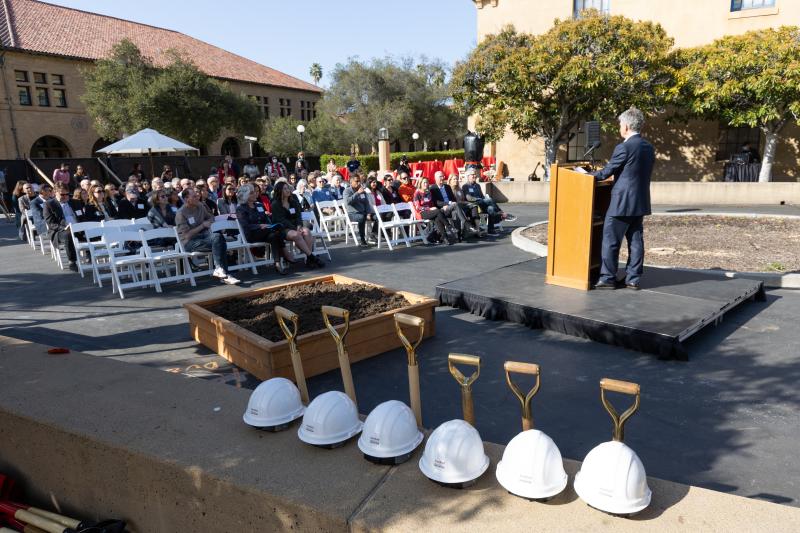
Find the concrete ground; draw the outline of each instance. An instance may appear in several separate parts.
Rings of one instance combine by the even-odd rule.
[[[484,439],[505,444],[519,429],[519,406],[505,385],[502,362],[509,359],[537,362],[542,366],[542,388],[533,403],[534,423],[553,438],[566,458],[582,459],[594,445],[611,438],[611,421],[599,402],[598,380],[606,376],[642,384],[642,408],[628,423],[625,440],[640,454],[649,475],[800,507],[800,463],[794,459],[800,434],[800,396],[797,391],[800,372],[796,318],[800,313],[800,293],[773,289],[765,302],[748,303],[726,316],[724,323],[702,332],[689,342],[690,362],[662,362],[649,355],[508,323],[494,323],[448,307],[437,310],[437,335],[420,346],[424,424],[431,428],[460,414],[459,390],[447,371],[446,354],[455,351],[482,356],[483,369],[474,389],[477,425]],[[302,270],[283,279],[272,273],[243,274],[240,289],[204,279],[196,289],[172,285],[160,296],[150,290],[132,291],[124,301],[73,273],[59,271],[52,261],[16,241],[13,226],[0,222],[0,334],[72,349],[252,389],[258,382],[191,340],[182,302],[228,294],[319,273]],[[432,296],[437,284],[524,260],[531,256],[513,247],[508,234],[490,242],[380,251],[338,246],[333,249],[334,261],[326,270]],[[396,350],[352,366],[361,409],[365,412],[388,398],[407,399],[405,354]],[[515,227],[547,218],[547,205],[508,205],[505,209],[519,216]],[[342,385],[337,373],[332,372],[310,380],[311,396]],[[756,208],[763,213],[800,214],[796,207]],[[743,212],[752,210],[715,207],[707,211]],[[679,211],[681,207],[663,207],[656,211]],[[621,410],[627,399],[616,399]]]

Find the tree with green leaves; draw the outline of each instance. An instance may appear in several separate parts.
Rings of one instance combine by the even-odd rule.
[[[388,128],[392,139],[409,140],[413,132],[418,132],[424,142],[433,142],[465,134],[466,124],[465,115],[452,105],[448,90],[446,66],[437,61],[431,61],[423,57],[418,60],[407,58],[396,60],[392,58],[374,59],[368,62],[352,59],[345,64],[337,64],[330,76],[330,84],[323,99],[318,105],[319,113],[339,117],[343,140],[366,147],[374,146],[379,128]]]
[[[760,30],[722,38],[708,45],[683,51],[681,57],[683,67],[680,71],[679,84],[686,106],[694,115],[704,118],[723,121],[733,127],[747,126],[760,129],[766,137],[759,182],[771,182],[773,165],[781,131],[791,121],[798,122],[800,115],[800,28],[792,26]]]
[[[175,52],[170,52],[170,63],[164,68],[156,68],[148,58],[144,57],[132,42],[124,40],[114,46],[110,58],[98,61],[95,66],[85,69],[86,91],[82,99],[96,128],[103,138],[114,139],[148,126],[197,146],[206,146],[220,136],[224,130],[250,134],[256,133],[261,125],[257,106],[245,96],[234,93],[227,84],[211,78],[203,73],[192,63]]]
[[[315,62],[311,65],[310,69],[309,74],[314,81],[315,85],[318,85],[320,80],[323,76],[323,70],[320,64]]]
[[[286,157],[294,155],[300,151],[300,138],[296,128],[302,122],[292,117],[279,117],[265,121],[263,126],[262,133],[259,139],[259,144],[267,153],[281,157]],[[306,131],[310,131],[308,125]]]
[[[557,157],[559,148],[567,143],[571,132],[575,131],[582,120],[606,120],[605,128],[617,128],[611,119],[633,105],[645,112],[660,111],[674,92],[675,66],[670,52],[673,42],[660,25],[649,22],[636,22],[621,16],[607,16],[594,11],[585,11],[580,18],[557,21],[549,31],[540,35],[519,33],[510,25],[483,40],[465,61],[456,66],[450,83],[453,98],[467,113],[478,115],[477,128],[488,140],[499,140],[509,128],[522,141],[538,138],[545,140],[546,172]]]

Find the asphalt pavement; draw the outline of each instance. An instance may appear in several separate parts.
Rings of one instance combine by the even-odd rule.
[[[649,475],[800,507],[800,463],[795,458],[800,437],[800,358],[797,319],[800,314],[800,291],[770,290],[766,302],[751,302],[726,315],[722,324],[704,330],[689,342],[689,362],[664,362],[646,354],[504,322],[492,322],[452,308],[437,308],[437,336],[424,342],[419,349],[424,424],[431,428],[461,414],[459,388],[447,370],[446,357],[450,351],[482,356],[482,375],[474,386],[477,427],[484,439],[504,444],[520,430],[519,405],[506,386],[501,364],[507,359],[540,363],[543,387],[532,403],[535,425],[553,438],[564,456],[581,460],[594,445],[611,438],[611,421],[599,402],[599,379],[606,376],[641,383],[643,404],[626,428],[626,442],[639,453]],[[71,272],[58,270],[53,261],[17,241],[13,227],[0,219],[0,334],[52,345],[65,346],[100,357],[108,357],[252,389],[259,382],[192,340],[182,304],[318,274],[301,268],[286,278],[270,272],[240,274],[243,284],[234,288],[206,278],[195,289],[182,285],[167,285],[162,295],[146,289],[130,291],[125,301]],[[526,260],[532,257],[511,245],[510,233],[488,241],[447,246],[400,248],[394,251],[333,246],[333,261],[324,272],[335,272],[400,289],[432,296],[440,283]],[[352,366],[362,412],[387,399],[407,399],[405,353],[395,350]],[[547,205],[504,205],[504,209],[519,216],[513,227],[547,219]],[[309,380],[311,396],[343,385],[337,372],[331,372]],[[779,206],[755,209],[767,214],[800,214],[797,207]],[[750,212],[754,209],[717,207],[700,209],[707,212]],[[681,206],[663,206],[655,211],[681,212]],[[626,397],[613,398],[621,410],[625,408]]]

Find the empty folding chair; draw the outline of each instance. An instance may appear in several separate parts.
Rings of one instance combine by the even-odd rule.
[[[380,249],[381,245],[381,237],[382,235],[390,251],[394,249],[392,247],[404,242],[408,248],[410,245],[405,228],[408,227],[408,223],[402,220],[392,204],[385,204],[372,206],[377,219],[378,225],[377,248]],[[384,218],[389,218],[389,220],[384,220]],[[402,238],[398,237],[402,234]]]
[[[192,287],[196,286],[195,275],[192,270],[189,261],[191,254],[182,250],[176,229],[172,227],[147,230],[140,230],[144,256],[149,259],[155,284],[159,293],[161,285],[166,282],[181,281],[189,281]],[[161,277],[161,273],[166,274]]]
[[[157,292],[161,292],[159,281],[156,275],[153,262],[145,254],[145,250],[141,231],[126,231],[122,230],[113,237],[118,241],[118,246],[108,247],[110,265],[113,283],[113,292],[119,292],[120,298],[124,299],[124,290],[130,288],[154,286]],[[130,282],[122,280],[130,277]],[[131,252],[130,249],[136,249],[136,252]]]
[[[107,220],[101,221],[102,227],[121,227],[128,226],[134,223],[134,219],[117,219],[113,220]]]
[[[116,237],[122,230],[118,227],[101,227],[90,228],[84,231],[87,240],[90,265],[93,275],[93,282],[98,284],[99,288],[103,286],[102,279],[111,279],[112,275],[109,260],[109,247],[119,247],[120,245]],[[107,269],[107,273],[102,272]]]

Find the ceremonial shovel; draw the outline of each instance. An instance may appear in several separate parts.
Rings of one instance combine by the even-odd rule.
[[[357,404],[356,396],[349,359],[344,342],[349,330],[349,325],[350,315],[349,311],[341,308],[330,306],[322,306],[321,310],[323,317],[324,323],[334,339],[337,347],[338,357],[343,379],[345,391],[356,406]],[[341,335],[331,323],[329,317],[337,317],[343,319],[344,323],[343,331]]]
[[[425,320],[419,317],[414,316],[401,313],[394,314],[396,332],[407,352],[408,362],[408,371],[410,402],[410,406],[415,415],[418,427],[422,427],[421,399],[419,379],[419,368],[417,362],[416,349],[423,339],[425,327]],[[412,344],[403,333],[401,325],[418,328],[419,334],[418,339]]]

